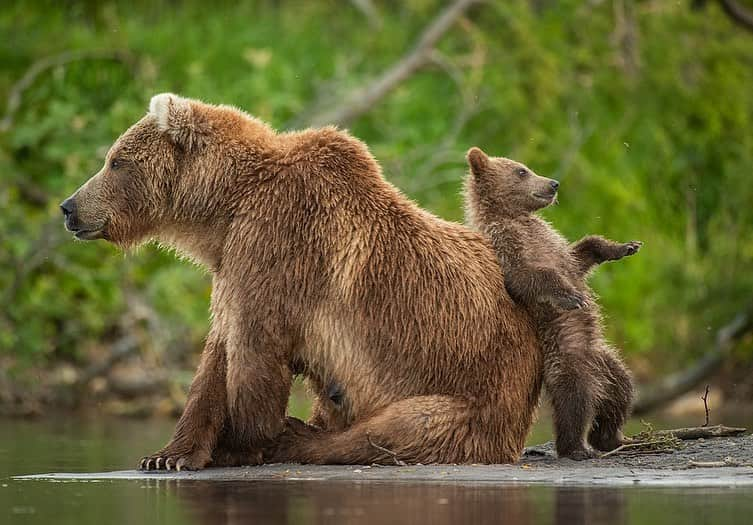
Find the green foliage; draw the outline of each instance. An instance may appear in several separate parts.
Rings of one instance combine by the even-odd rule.
[[[753,284],[753,186],[749,182],[753,153],[753,37],[732,24],[715,5],[697,13],[685,2],[616,3],[569,0],[555,3],[489,2],[474,7],[439,44],[447,67],[427,68],[404,83],[351,127],[383,163],[386,176],[424,206],[449,219],[462,220],[461,180],[464,176],[464,153],[471,144],[525,162],[538,172],[562,180],[561,204],[545,213],[570,239],[597,232],[618,240],[642,239],[646,245],[637,257],[598,269],[593,281],[606,311],[609,336],[629,353],[649,353],[653,362],[674,364],[708,341],[713,332],[748,301]],[[326,2],[178,3],[14,3],[0,11],[0,102],[8,97],[12,86],[35,62],[63,51],[117,50],[129,58],[123,61],[100,58],[78,60],[43,71],[22,94],[22,103],[9,130],[0,134],[0,297],[0,350],[24,361],[77,358],[77,348],[108,339],[124,310],[124,288],[140,288],[174,331],[199,343],[207,326],[208,277],[200,271],[151,246],[124,256],[103,242],[83,245],[67,239],[56,205],[98,169],[112,140],[145,112],[149,97],[160,90],[239,106],[283,129],[319,101],[332,103],[400,58],[443,2],[415,0],[377,4],[384,21],[374,30],[350,3]]]

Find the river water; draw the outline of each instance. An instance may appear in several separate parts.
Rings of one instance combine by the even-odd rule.
[[[749,523],[753,514],[753,489],[714,488],[708,489],[595,488],[576,487],[502,486],[489,484],[353,482],[235,482],[137,481],[65,482],[11,480],[9,476],[32,473],[120,470],[132,468],[139,456],[158,448],[171,433],[174,421],[59,417],[40,420],[0,420],[0,523],[59,524],[224,524],[247,523],[293,524],[315,523],[338,524],[450,524],[483,523],[536,524],[698,524]],[[544,421],[532,431],[532,443],[548,439],[549,428]],[[665,426],[677,426],[683,422],[666,422]],[[632,431],[641,425],[633,421]],[[731,425],[742,421],[724,421]]]

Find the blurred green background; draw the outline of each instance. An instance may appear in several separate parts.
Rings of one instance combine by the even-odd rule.
[[[691,363],[711,347],[718,329],[748,307],[753,283],[753,33],[730,20],[716,2],[539,0],[481,3],[470,7],[440,39],[426,64],[347,125],[354,134],[369,144],[389,179],[424,207],[445,218],[463,221],[461,182],[465,175],[464,152],[472,145],[525,162],[538,173],[561,180],[560,204],[544,213],[569,239],[596,232],[617,240],[641,239],[646,244],[638,256],[600,268],[591,280],[606,314],[606,331],[643,382]],[[110,143],[145,112],[151,95],[164,91],[240,107],[283,130],[305,126],[338,105],[404,56],[446,3],[432,0],[401,1],[223,2],[9,2],[0,13],[0,205],[0,402],[33,410],[60,398],[59,385],[77,386],[73,398],[120,392],[119,399],[153,387],[156,397],[180,400],[207,328],[210,281],[205,272],[151,245],[126,255],[103,242],[77,244],[64,230],[57,204],[99,169]],[[744,339],[733,352],[734,371],[750,373],[751,342]],[[120,347],[125,357],[116,363],[106,362]]]

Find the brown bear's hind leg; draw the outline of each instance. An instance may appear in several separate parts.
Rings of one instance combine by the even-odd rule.
[[[493,445],[481,423],[476,424],[472,421],[475,411],[465,399],[448,396],[434,395],[413,397],[393,403],[371,417],[341,432],[320,431],[299,421],[289,419],[287,427],[276,444],[265,453],[265,462],[291,462],[309,464],[411,464],[422,463],[515,462],[520,450],[504,450],[504,445]]]

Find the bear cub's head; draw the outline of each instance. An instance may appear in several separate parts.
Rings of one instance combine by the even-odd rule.
[[[467,191],[471,206],[476,213],[513,217],[530,213],[550,205],[555,201],[559,184],[556,180],[539,176],[523,164],[503,157],[490,157],[478,147],[472,147],[466,155],[470,168],[470,175],[467,181]]]

